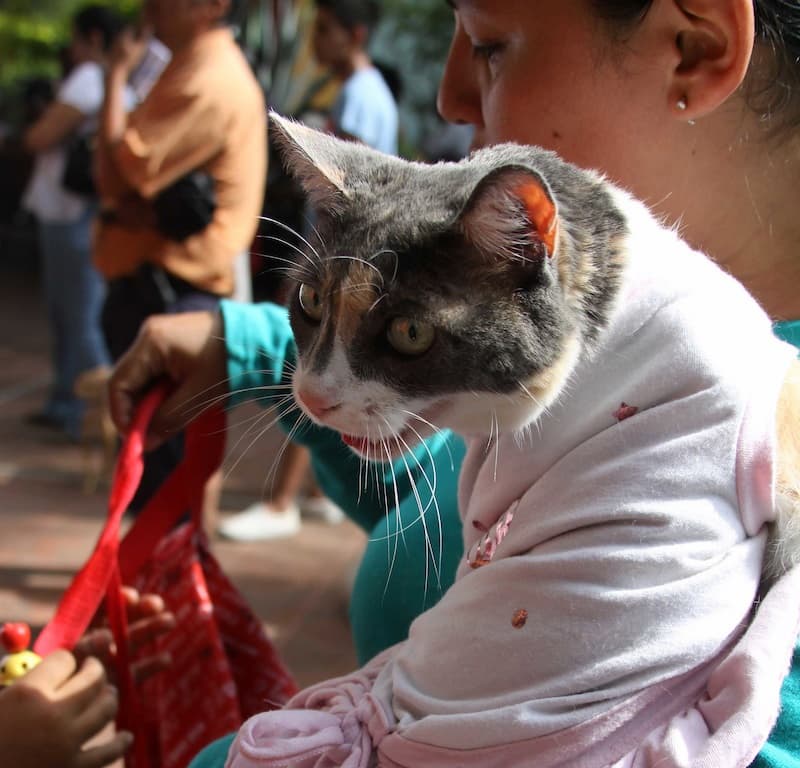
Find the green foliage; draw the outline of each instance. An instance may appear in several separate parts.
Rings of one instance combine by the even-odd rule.
[[[58,75],[58,50],[68,43],[70,34],[70,19],[79,8],[86,4],[88,0],[3,0],[3,7],[0,11],[0,89],[5,90],[19,80],[40,75],[52,77]],[[137,0],[99,0],[125,14],[132,14],[138,6]]]

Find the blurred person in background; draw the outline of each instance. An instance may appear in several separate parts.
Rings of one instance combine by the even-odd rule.
[[[134,340],[143,321],[152,314],[216,308],[220,299],[234,295],[236,260],[249,249],[261,212],[266,174],[266,112],[262,92],[227,23],[235,13],[231,0],[146,0],[142,20],[171,52],[172,59],[142,103],[127,115],[124,104],[125,86],[147,47],[147,34],[124,33],[112,54],[106,78],[106,96],[101,114],[96,171],[102,209],[94,247],[94,263],[109,282],[103,312],[103,330],[113,359],[120,357]],[[144,477],[132,509],[140,508],[179,461],[183,449],[180,436],[148,455]],[[220,478],[216,477],[207,496],[210,505],[215,505]]]
[[[43,409],[29,418],[32,423],[62,430],[72,439],[79,439],[83,403],[74,395],[73,386],[79,373],[108,363],[108,355],[100,326],[100,314],[104,293],[103,281],[91,263],[91,229],[96,210],[95,200],[91,196],[68,189],[64,182],[71,144],[92,134],[103,99],[105,67],[109,51],[121,27],[121,20],[113,11],[101,5],[87,5],[73,19],[72,38],[67,57],[68,73],[58,87],[53,100],[24,134],[23,146],[36,157],[35,168],[22,204],[37,218],[41,253],[44,295],[48,316],[52,348],[53,384]],[[130,101],[130,94],[126,91],[123,99]]]

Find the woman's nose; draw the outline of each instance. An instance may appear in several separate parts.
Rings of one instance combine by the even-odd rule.
[[[438,91],[437,108],[441,116],[449,122],[470,124],[479,129],[482,125],[481,98],[472,59],[470,43],[456,16],[456,24],[444,71]]]

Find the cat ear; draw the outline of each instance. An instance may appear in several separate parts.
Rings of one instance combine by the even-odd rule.
[[[343,141],[284,117],[271,111],[269,116],[270,128],[289,172],[299,181],[314,207],[320,210],[337,210],[348,196],[344,186]]]
[[[537,247],[544,250],[543,255],[551,257],[555,254],[558,231],[558,220],[557,207],[548,185],[540,175],[522,166],[506,166],[490,172],[477,184],[460,216],[461,227],[466,237],[480,249],[491,254],[521,257],[524,250]]]

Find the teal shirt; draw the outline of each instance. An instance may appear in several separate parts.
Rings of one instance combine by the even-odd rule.
[[[457,509],[456,479],[464,452],[463,443],[452,435],[442,435],[427,443],[431,453],[418,449],[408,471],[401,460],[392,467],[397,481],[397,500],[386,505],[386,498],[394,498],[392,471],[387,471],[366,492],[358,490],[358,460],[333,432],[315,427],[302,430],[296,438],[310,448],[317,478],[326,493],[371,535],[353,590],[351,616],[355,643],[362,663],[381,650],[405,638],[412,618],[435,603],[452,582],[461,551],[461,525]],[[229,373],[234,402],[263,398],[267,407],[290,392],[287,371],[293,367],[295,351],[286,310],[274,305],[243,305],[223,301],[222,307],[229,358]],[[753,764],[753,768],[800,768],[800,644],[797,645],[790,673],[782,687],[782,712],[769,740]],[[233,737],[229,735],[205,749],[191,764],[189,768],[222,768]],[[800,321],[775,324],[775,334],[800,348]],[[440,574],[425,572],[425,561],[430,566],[439,550],[438,537],[443,532]],[[436,494],[438,521],[433,508],[430,487],[424,477],[431,477],[437,471]],[[419,518],[420,503],[429,532],[427,547],[422,524],[411,522]],[[294,413],[282,417],[284,427],[291,429],[298,415]],[[420,499],[416,500],[408,478],[409,472],[416,482]],[[394,532],[406,527],[402,538]],[[267,389],[284,384],[286,389]]]

